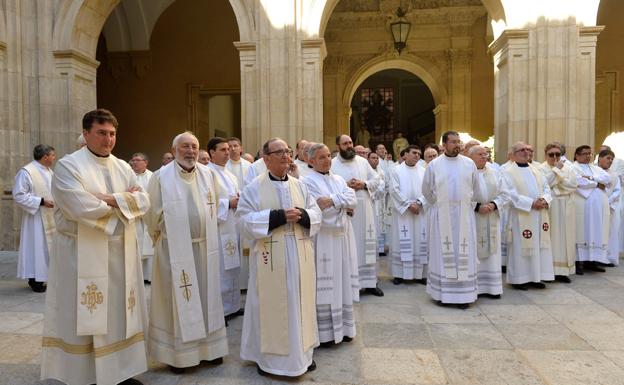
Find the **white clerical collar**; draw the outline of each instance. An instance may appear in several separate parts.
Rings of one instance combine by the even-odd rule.
[[[455,156],[450,156],[445,153],[443,153],[443,154],[445,158],[450,160],[454,160],[458,159],[460,154],[459,154]]]
[[[210,162],[209,165],[209,167],[211,167],[215,168],[219,170],[224,170],[225,166],[221,166],[212,162]]]
[[[197,168],[197,162],[194,168],[189,171],[185,170],[176,160],[174,160],[175,164],[175,166],[178,170],[180,172],[183,174],[191,174],[195,172]]]

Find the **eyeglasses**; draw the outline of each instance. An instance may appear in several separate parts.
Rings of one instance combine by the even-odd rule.
[[[515,153],[523,152],[527,152],[531,151],[531,150],[527,148],[523,148],[523,149],[516,150]]]
[[[547,153],[548,156],[552,158],[559,157],[561,157],[561,153]]]
[[[275,154],[279,157],[283,157],[286,155],[291,156],[292,158],[293,152],[293,151],[289,149],[279,149],[281,150],[272,151],[267,153],[266,155],[270,155]]]
[[[590,152],[582,152],[578,155],[583,156],[590,156],[593,154]]]

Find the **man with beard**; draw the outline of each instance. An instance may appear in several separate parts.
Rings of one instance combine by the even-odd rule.
[[[430,207],[428,212],[429,240],[429,270],[427,284],[427,291],[433,299],[443,304],[455,304],[461,308],[466,308],[477,299],[476,266],[477,262],[476,247],[476,230],[474,213],[475,205],[475,193],[479,191],[480,186],[475,163],[470,159],[460,154],[461,143],[458,132],[448,131],[442,135],[444,150],[442,155],[430,162],[425,172],[422,191]]]
[[[346,180],[348,186],[355,190],[358,203],[351,218],[357,245],[358,264],[360,287],[367,292],[376,296],[384,296],[383,292],[377,285],[376,261],[377,257],[377,238],[376,234],[373,204],[372,198],[383,185],[383,181],[372,169],[366,159],[356,155],[351,137],[345,135],[341,135],[336,138],[339,154],[332,163],[331,171]]]
[[[228,349],[220,285],[220,269],[218,219],[217,207],[218,201],[218,185],[211,170],[198,162],[199,144],[197,138],[189,131],[175,137],[172,144],[175,160],[154,173],[147,188],[153,205],[145,218],[151,235],[155,242],[155,253],[150,312],[149,353],[152,359],[169,365],[171,371],[177,374],[184,372],[184,368],[198,366],[202,360],[215,364],[220,364]]]

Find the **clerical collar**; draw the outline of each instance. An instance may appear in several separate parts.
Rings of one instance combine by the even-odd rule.
[[[285,182],[288,181],[288,174],[287,174],[282,178],[278,178],[280,177],[275,176],[270,172],[269,171],[269,176],[270,180],[275,181]]]
[[[444,154],[445,156],[449,158],[457,158],[459,154],[453,155],[449,155],[445,153]]]
[[[329,171],[325,172],[320,171],[316,170],[314,170],[323,175],[329,175]]]
[[[528,163],[524,163],[516,162],[517,166],[520,167],[529,167],[529,164]]]
[[[312,166],[308,164],[307,166],[308,168],[313,169],[313,167]]]
[[[193,169],[187,170],[181,165],[176,161],[175,163],[178,168],[183,172],[181,173],[189,173],[189,174],[194,172],[196,168],[196,167],[191,168]]]
[[[111,154],[107,155],[100,155],[94,152],[90,149],[87,146],[87,148],[91,154],[92,154],[97,157],[102,158],[108,158],[110,155]]]

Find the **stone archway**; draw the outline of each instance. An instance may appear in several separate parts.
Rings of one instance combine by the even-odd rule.
[[[358,87],[369,77],[381,71],[389,69],[400,69],[412,73],[423,81],[432,93],[435,105],[434,113],[436,116],[436,137],[440,136],[447,128],[448,117],[447,119],[448,107],[447,109],[448,94],[446,88],[442,86],[439,80],[441,75],[435,65],[414,56],[405,56],[398,58],[394,58],[378,57],[371,60],[360,67],[346,84],[342,98],[342,117],[346,120],[343,127],[348,127],[351,107],[351,102]]]

